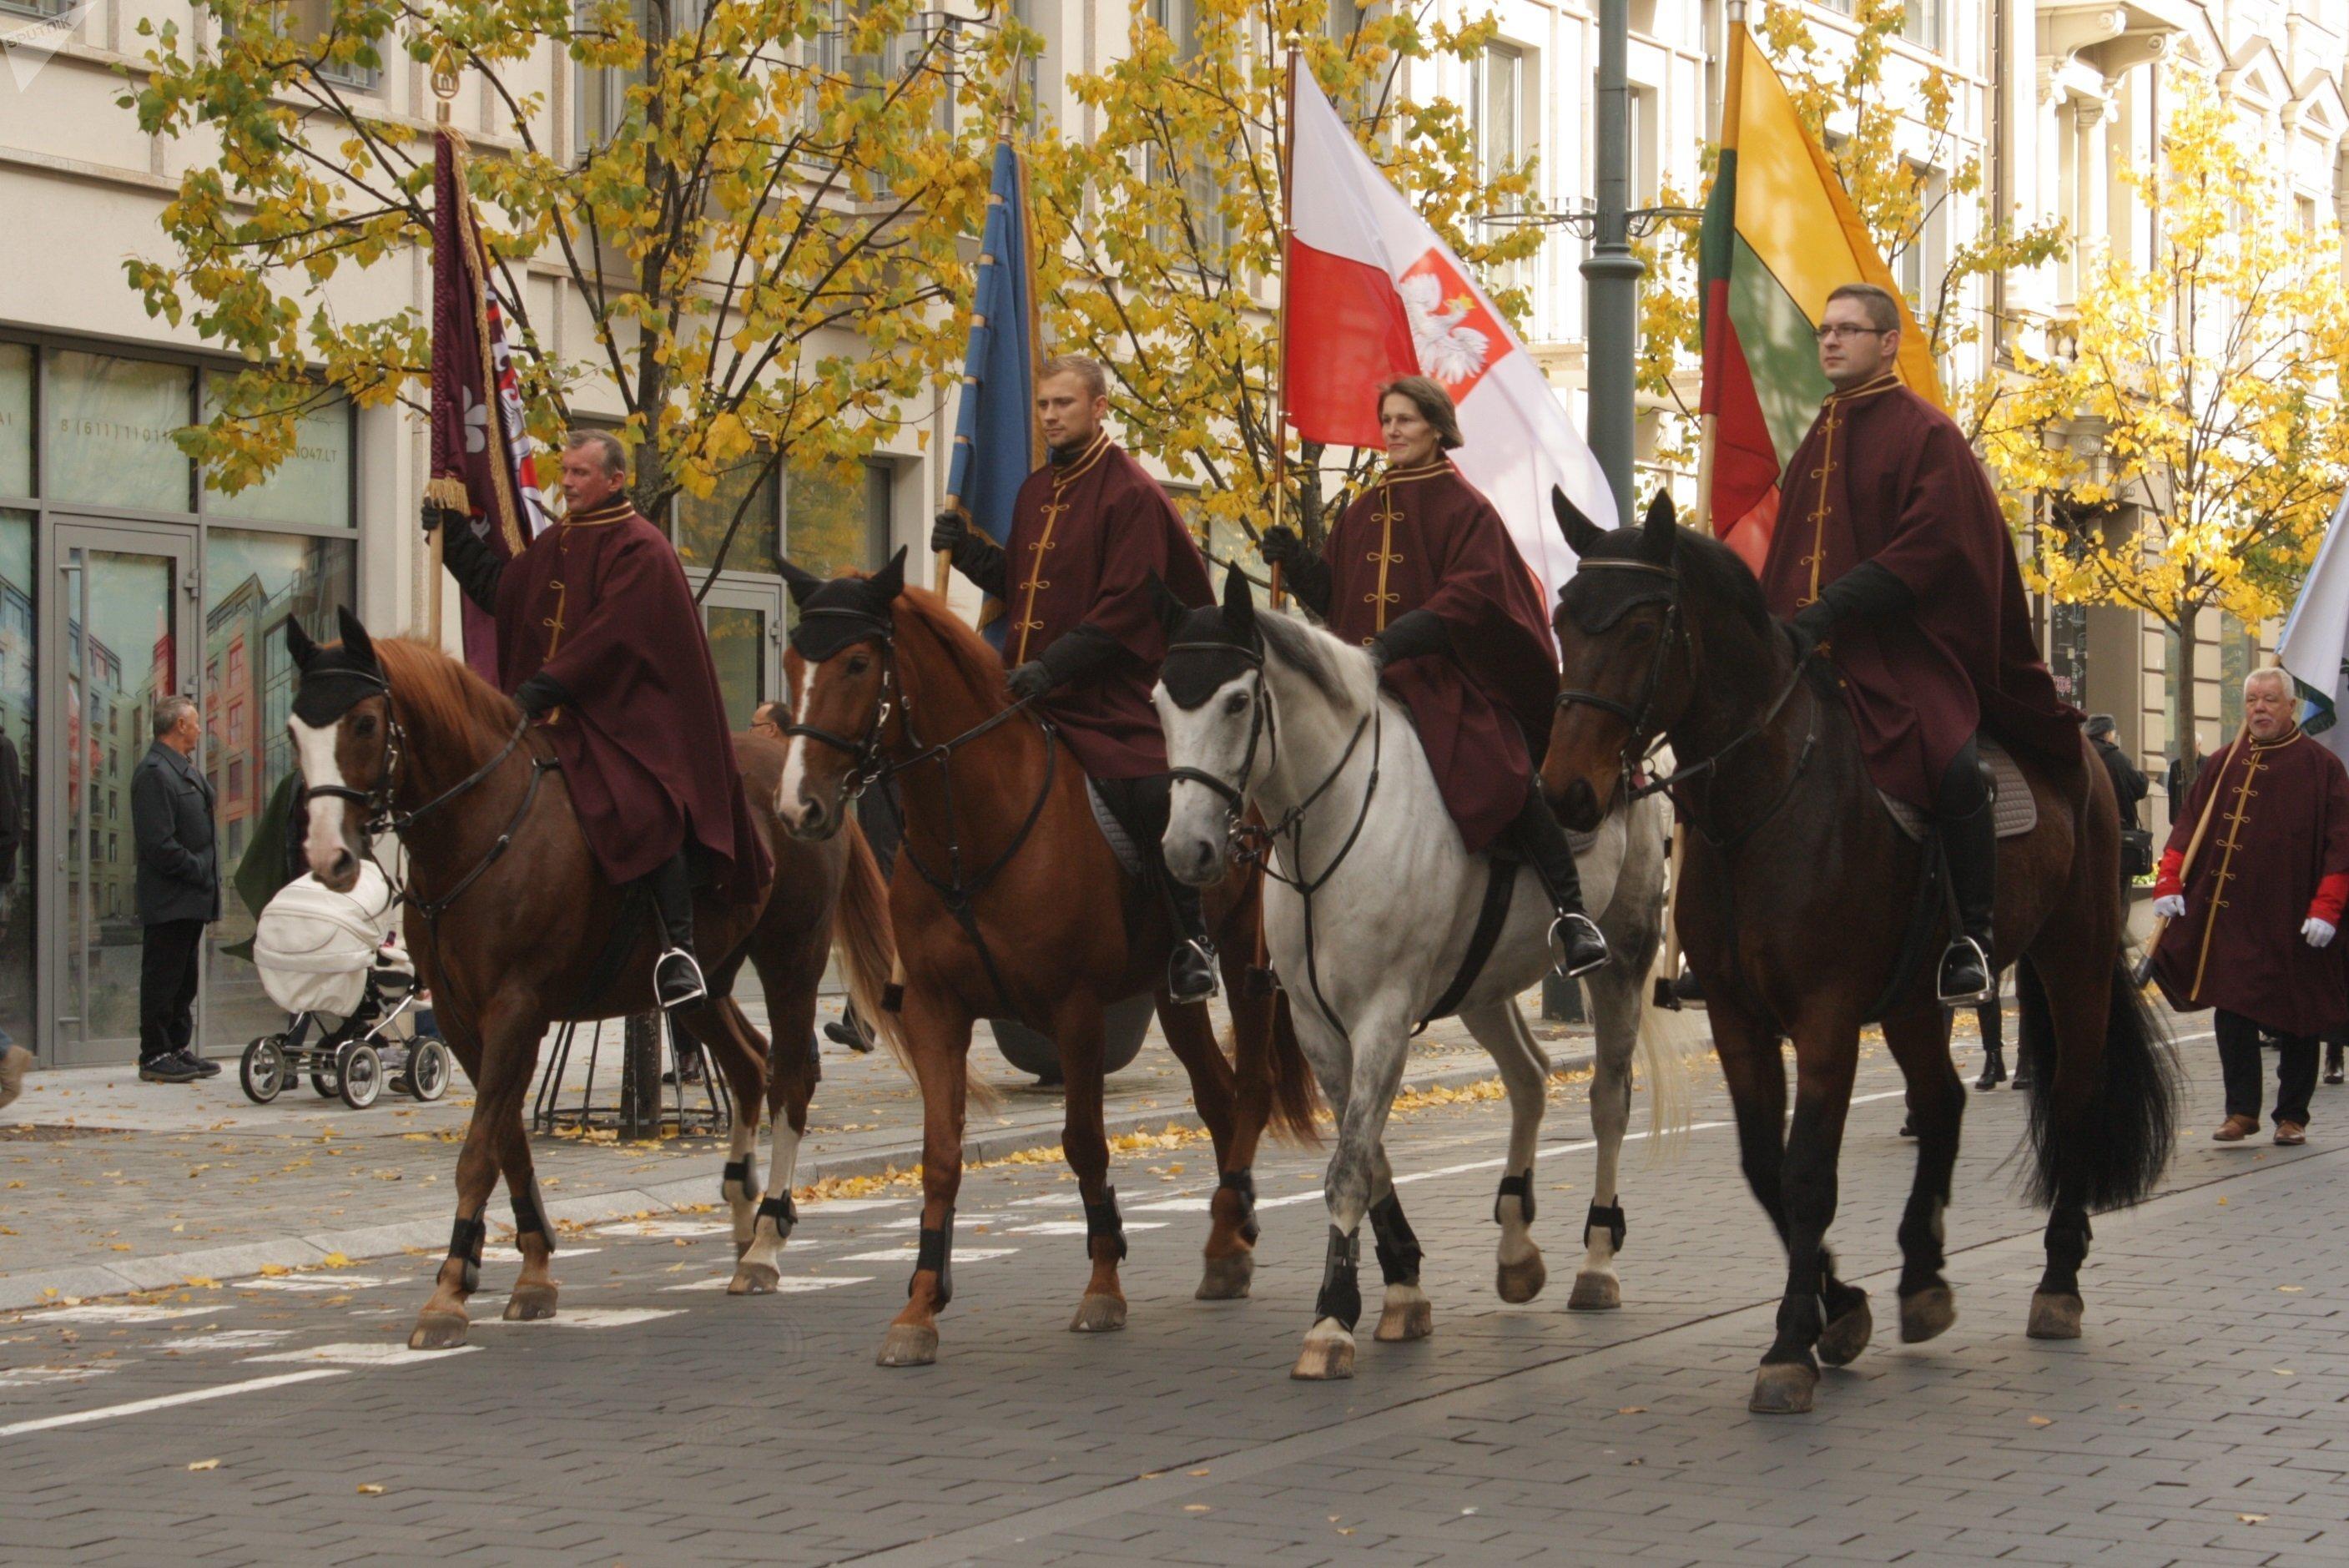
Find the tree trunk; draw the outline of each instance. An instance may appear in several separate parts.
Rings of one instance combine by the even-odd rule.
[[[2173,759],[2184,761],[2191,768],[2189,739],[2197,733],[2195,661],[2197,648],[2197,613],[2193,607],[2182,607],[2175,626],[2179,663],[2177,705],[2177,732],[2170,738],[2170,753]],[[2181,773],[2181,788],[2191,782],[2185,774]],[[2172,803],[2172,811],[2177,810],[2177,803]]]

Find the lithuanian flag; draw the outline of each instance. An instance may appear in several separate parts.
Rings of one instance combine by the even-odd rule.
[[[1713,529],[1759,573],[1775,524],[1780,476],[1830,389],[1818,363],[1814,333],[1832,288],[1849,282],[1868,282],[1901,295],[1822,149],[1806,130],[1783,84],[1744,26],[1733,27],[1718,166],[1701,230],[1702,356],[1701,492]],[[1899,369],[1906,385],[1939,405],[1944,400],[1928,346],[1903,303]]]

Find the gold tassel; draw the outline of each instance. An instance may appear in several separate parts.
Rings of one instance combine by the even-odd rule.
[[[426,504],[454,511],[469,517],[473,514],[464,479],[455,474],[443,474],[432,478],[425,487],[423,498]]]

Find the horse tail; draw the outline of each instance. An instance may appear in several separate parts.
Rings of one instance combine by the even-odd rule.
[[[2173,1148],[2178,1111],[2177,1067],[2173,1045],[2128,972],[2125,953],[2115,959],[2101,1060],[2084,1103],[2060,1104],[2054,1089],[2063,1080],[2050,1003],[2042,980],[2027,958],[2015,970],[2021,1015],[2019,1059],[2033,1064],[2028,1131],[2033,1160],[2027,1196],[2043,1208],[2062,1200],[2095,1211],[2127,1207],[2147,1197],[2166,1168]]]
[[[1687,1132],[1692,1124],[1692,1064],[1698,1054],[1710,1052],[1710,1036],[1681,1012],[1654,1005],[1646,971],[1642,971],[1639,987],[1639,1023],[1637,1035],[1640,1063],[1649,1081],[1651,1148],[1661,1149]]]
[[[910,1056],[896,1012],[885,1005],[885,992],[892,981],[897,961],[886,888],[874,857],[860,827],[852,816],[845,825],[846,865],[835,916],[834,946],[843,963],[851,999],[860,1018],[911,1076]]]
[[[1301,1146],[1314,1146],[1319,1143],[1319,1116],[1322,1106],[1318,1085],[1297,1036],[1287,992],[1276,991],[1271,1012],[1270,1075],[1272,1094],[1269,1122],[1274,1133]]]

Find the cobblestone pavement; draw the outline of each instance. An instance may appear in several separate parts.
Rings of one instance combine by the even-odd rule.
[[[141,1085],[131,1068],[35,1073],[17,1104],[0,1113],[0,1309],[320,1262],[336,1253],[358,1259],[445,1242],[455,1157],[472,1104],[461,1074],[442,1102],[420,1106],[391,1087],[364,1113],[297,1084],[270,1106],[253,1106],[236,1085],[233,1054],[221,1076],[195,1085]],[[621,1146],[607,1134],[600,1141],[543,1136],[533,1145],[543,1188],[557,1218],[606,1218],[707,1203],[715,1189],[721,1144],[701,1137]],[[827,1042],[799,1175],[805,1180],[908,1167],[920,1158],[920,1100],[907,1075],[883,1052],[858,1056]],[[1008,1064],[983,1033],[971,1055],[978,1075],[999,1092],[995,1110],[972,1114],[967,1147],[976,1158],[1059,1142],[1061,1098]],[[1106,1116],[1113,1132],[1192,1121],[1187,1080],[1154,1031],[1140,1057],[1111,1079]],[[1449,1020],[1414,1044],[1410,1070],[1414,1083],[1458,1082],[1490,1073],[1490,1058]],[[611,1025],[600,1059],[595,1100],[608,1110],[618,1099],[618,1026]],[[1587,1035],[1544,1025],[1554,1058],[1587,1056]],[[574,1051],[568,1104],[585,1093],[585,1041]]]
[[[908,1267],[916,1208],[903,1189],[810,1207],[787,1255],[784,1294],[740,1301],[721,1293],[731,1252],[718,1214],[596,1226],[560,1256],[564,1315],[543,1325],[494,1323],[512,1262],[491,1262],[470,1348],[417,1356],[402,1349],[428,1264],[406,1258],[0,1316],[0,1558],[12,1562],[771,1562],[1316,1563],[1893,1561],[2339,1563],[2348,1558],[2349,1367],[2339,1347],[2349,1252],[2333,1243],[2349,1165],[2333,1138],[2349,1096],[2322,1089],[2309,1149],[2209,1144],[2219,1099],[2208,1031],[2189,1023],[2183,1046],[2194,1076],[2181,1151],[2160,1197],[2097,1223],[2085,1339],[2049,1345],[2022,1336],[2041,1221],[2012,1196],[2022,1096],[1974,1095],[1949,1227],[1961,1321],[1929,1346],[1891,1343],[1892,1233],[1910,1168],[1894,1074],[1878,1054],[1862,1064],[1836,1239],[1886,1326],[1854,1368],[1827,1374],[1813,1417],[1761,1420],[1744,1410],[1782,1259],[1738,1177],[1710,1072],[1693,1130],[1673,1153],[1627,1158],[1623,1311],[1570,1315],[1563,1306],[1591,1163],[1578,1089],[1555,1092],[1537,1183],[1552,1286],[1525,1308],[1493,1297],[1490,1209],[1505,1117],[1493,1102],[1454,1096],[1399,1116],[1389,1142],[1427,1259],[1437,1335],[1413,1346],[1363,1345],[1354,1382],[1300,1386],[1287,1379],[1319,1274],[1319,1155],[1281,1149],[1259,1165],[1265,1230],[1252,1301],[1192,1300],[1212,1169],[1202,1145],[1121,1155],[1117,1173],[1133,1232],[1128,1330],[1093,1338],[1063,1332],[1084,1278],[1074,1186],[1055,1165],[1012,1163],[971,1172],[960,1210],[957,1290],[936,1368],[884,1373],[871,1360]]]

